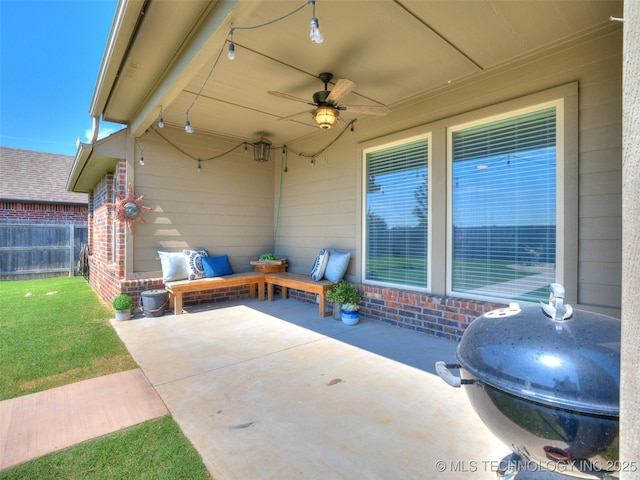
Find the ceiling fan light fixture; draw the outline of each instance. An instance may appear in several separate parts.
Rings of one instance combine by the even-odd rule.
[[[331,128],[336,121],[340,113],[334,108],[330,106],[322,106],[313,111],[313,117],[316,122],[320,128],[325,129]]]
[[[254,160],[261,163],[270,161],[271,142],[263,138],[258,141],[253,143],[254,151]]]

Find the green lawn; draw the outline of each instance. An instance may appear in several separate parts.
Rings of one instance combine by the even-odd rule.
[[[211,479],[198,454],[169,415],[168,415],[56,453],[42,457],[31,462],[0,473],[0,479],[7,480],[59,479],[70,480],[139,480],[143,479],[174,480],[204,480]]]
[[[62,277],[52,279],[6,282],[0,283],[0,401],[99,376],[132,369],[137,366],[109,322],[113,315],[112,309],[101,301],[82,277]],[[0,480],[19,479],[205,479],[211,478],[198,454],[171,417],[167,416],[131,428],[48,455],[21,466],[0,473]]]
[[[3,340],[0,345],[0,400],[32,393],[86,379],[136,368],[136,365],[112,327],[109,320],[113,315],[113,311],[100,300],[82,277],[60,277],[58,278],[30,281],[0,282],[0,329]]]

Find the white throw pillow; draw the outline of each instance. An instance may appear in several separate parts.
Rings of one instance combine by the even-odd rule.
[[[157,251],[160,258],[163,277],[163,281],[164,283],[172,281],[183,280],[188,278],[187,262],[186,262],[184,254],[181,252],[169,252]]]
[[[185,260],[186,260],[188,277],[189,280],[193,280],[203,278],[205,277],[204,267],[203,266],[202,257],[208,256],[207,251],[203,249],[197,250],[184,250],[183,252]]]

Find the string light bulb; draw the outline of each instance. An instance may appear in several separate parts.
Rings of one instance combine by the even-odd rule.
[[[160,109],[160,113],[157,122],[159,128],[164,128],[165,125],[163,120],[162,113],[162,109]]]
[[[198,160],[197,172],[200,173],[201,171],[201,162],[202,161]]]
[[[316,16],[315,11],[315,0],[310,0],[313,10],[312,17],[310,21],[310,39],[315,43],[321,43],[325,40],[319,29],[319,22]]]
[[[230,60],[234,60],[235,58],[235,48],[234,43],[230,41],[228,45],[228,47],[227,58]]]
[[[188,113],[187,111],[186,115],[185,128],[185,132],[191,134],[195,131],[194,130],[190,123]]]
[[[317,17],[312,17],[310,21],[310,39],[315,43],[319,44],[323,42],[324,38],[319,29],[319,23]]]
[[[145,162],[144,164],[144,157],[141,155],[139,159],[139,164],[142,166],[144,166]]]

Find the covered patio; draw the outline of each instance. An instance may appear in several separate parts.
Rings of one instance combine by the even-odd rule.
[[[331,248],[353,255],[345,279],[365,291],[363,332],[372,321],[390,322],[430,334],[458,338],[473,319],[492,305],[520,298],[512,284],[495,280],[493,268],[473,270],[477,258],[462,247],[488,244],[494,233],[521,223],[534,233],[546,226],[545,250],[524,242],[517,246],[541,256],[537,266],[554,267],[554,280],[563,284],[572,307],[623,318],[621,459],[634,460],[638,439],[637,272],[637,71],[638,3],[618,1],[471,2],[407,1],[309,1],[297,8],[298,2],[120,1],[88,111],[95,121],[92,142],[80,145],[66,188],[90,194],[90,284],[106,302],[122,291],[137,297],[141,291],[163,287],[159,253],[205,248],[213,256],[229,255],[234,272],[251,271],[250,261],[268,251],[289,259],[289,272],[305,275],[320,249]],[[147,373],[159,391],[174,385],[191,393],[187,379],[208,375],[202,401],[217,405],[207,415],[209,431],[257,435],[247,441],[220,443],[233,454],[263,448],[277,429],[258,435],[267,418],[288,438],[286,416],[296,413],[305,435],[290,444],[306,453],[316,442],[310,423],[318,395],[303,396],[302,404],[282,402],[276,416],[262,392],[268,377],[288,402],[316,386],[318,394],[344,389],[359,404],[366,373],[385,371],[348,346],[359,361],[344,365],[344,341],[311,329],[301,332],[289,324],[277,339],[278,321],[260,337],[253,335],[271,314],[268,310],[253,318],[254,310],[281,307],[278,301],[246,310],[247,318],[230,322],[229,332],[184,331],[183,322],[229,310],[227,303],[207,313],[196,311],[172,323],[165,335],[199,340],[179,346],[142,345],[157,332],[144,325],[164,325],[164,319],[117,326],[145,336],[125,340],[145,369],[144,351],[155,352],[162,363],[175,348],[173,372],[159,379]],[[460,229],[459,225],[476,218],[471,208],[456,209],[466,194],[486,190],[479,212],[525,212],[515,201],[521,190],[504,193],[484,188],[480,179],[490,174],[498,186],[515,184],[512,173],[502,178],[493,157],[482,155],[478,161],[451,153],[476,129],[494,131],[505,121],[534,120],[540,115],[553,124],[549,175],[532,160],[501,159],[504,169],[528,164],[549,189],[545,219],[484,219]],[[384,374],[386,389],[367,382],[370,412],[389,412],[397,403],[412,406],[401,419],[415,426],[408,440],[425,472],[413,477],[434,477],[432,457],[425,463],[417,425],[434,432],[428,445],[455,445],[454,456],[463,455],[470,424],[421,400],[456,410],[467,408],[462,392],[440,393],[430,382],[442,383],[431,374],[410,369],[399,377]],[[150,209],[134,231],[116,220],[111,204],[129,190]],[[371,452],[371,427],[384,439],[383,414],[347,426],[361,444],[347,448]],[[316,118],[324,106],[313,95],[343,91],[331,109],[344,121],[326,130]],[[226,385],[217,374],[239,383],[233,391],[259,392],[246,406],[244,396],[217,404],[211,400]],[[224,346],[236,352],[210,365],[200,355],[212,349],[208,337],[225,338]],[[338,342],[308,365],[303,350],[308,343]],[[392,197],[385,175],[397,176],[405,195],[386,205],[375,200]],[[414,164],[397,163],[392,154],[399,145],[403,152],[418,150]],[[108,138],[100,138],[101,120],[127,125]],[[183,428],[191,430],[178,401],[163,393]],[[309,19],[319,21],[325,42],[309,41]],[[227,402],[256,418],[226,418]],[[281,343],[292,329],[301,336],[298,344]],[[362,409],[352,406],[338,418],[357,418]],[[362,109],[388,107],[388,115],[365,114]],[[466,164],[471,172],[464,183],[456,172]],[[394,259],[389,272],[378,271],[387,258]],[[204,458],[235,458],[218,450]],[[415,245],[418,237],[420,253],[394,248]],[[333,82],[320,82],[322,72],[333,72]],[[232,371],[248,367],[244,383]],[[386,333],[379,342],[398,348]],[[519,156],[525,147],[498,153]],[[411,401],[400,394],[411,384]],[[312,383],[306,373],[325,374]],[[270,160],[254,154],[271,150]],[[506,269],[532,260],[508,262]],[[478,448],[489,448],[482,434]],[[439,443],[448,431],[453,440]],[[490,254],[503,250],[491,243]],[[331,454],[346,444],[336,442]],[[459,423],[462,438],[453,434]],[[390,245],[375,242],[384,236]],[[236,59],[225,58],[234,49]]]
[[[456,342],[414,333],[378,322],[365,321],[351,327],[329,318],[319,318],[314,307],[292,299],[264,303],[255,299],[192,307],[186,315],[142,318],[127,322],[113,322],[116,330],[189,439],[199,451],[214,479],[351,478],[494,478],[499,462],[511,451],[488,431],[473,411],[464,391],[447,386],[434,372],[435,360],[453,361]]]

